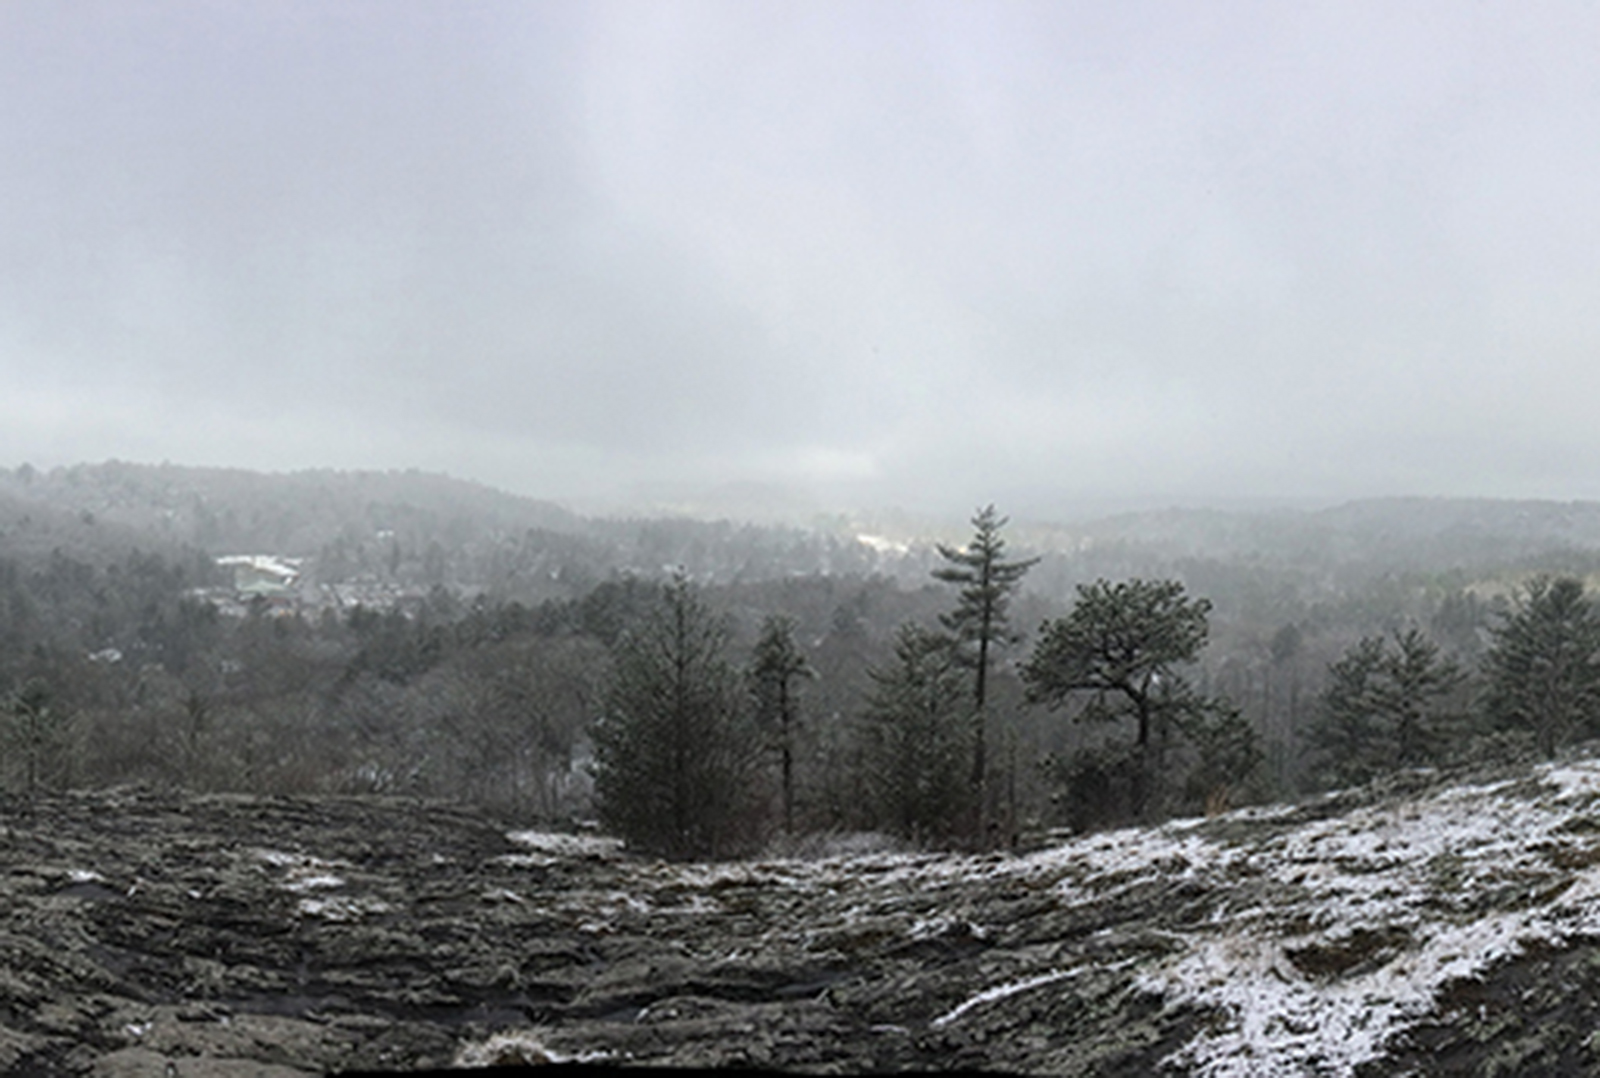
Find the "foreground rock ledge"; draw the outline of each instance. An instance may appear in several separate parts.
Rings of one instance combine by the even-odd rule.
[[[743,1066],[821,1073],[953,1068],[1049,1073],[1365,1074],[1536,1069],[1574,1074],[1600,1065],[1600,763],[1584,758],[1455,786],[1429,775],[1309,803],[1072,839],[1030,853],[971,857],[887,854],[677,866],[630,857],[603,840],[508,832],[474,813],[444,805],[371,798],[194,797],[128,789],[8,806],[0,847],[0,1071],[43,1074],[268,1076],[568,1060],[683,1067]]]

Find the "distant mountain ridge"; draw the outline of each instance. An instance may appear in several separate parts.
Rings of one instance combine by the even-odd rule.
[[[870,573],[884,568],[886,559],[849,537],[798,528],[667,517],[626,519],[583,517],[560,506],[435,473],[314,470],[280,473],[113,461],[50,469],[0,469],[0,556],[48,554],[53,548],[94,563],[115,560],[131,549],[162,553],[261,554],[310,559],[313,578],[325,583],[366,578],[422,589],[438,585],[533,601],[574,596],[618,571],[655,576],[676,565],[703,579],[773,579],[796,573]],[[46,536],[21,542],[29,528],[38,534],[40,520],[52,523]]]
[[[0,475],[0,492],[21,500],[40,501],[66,511],[86,513],[149,535],[213,550],[268,549],[291,556],[310,555],[353,527],[370,533],[428,521],[440,529],[455,521],[469,521],[476,532],[506,533],[538,528],[576,533],[582,530],[582,519],[552,503],[517,496],[478,483],[420,471],[341,471],[325,469],[272,473],[235,469],[111,462],[84,464],[29,474],[18,471]]]
[[[1138,542],[1174,556],[1226,558],[1249,556],[1272,559],[1375,560],[1413,567],[1444,563],[1478,563],[1520,559],[1555,550],[1600,550],[1600,502],[1396,497],[1357,500],[1326,509],[1308,511],[1285,509],[1256,512],[1179,509],[1124,514],[1087,523],[1077,530],[1092,542]]]
[[[812,527],[705,520],[677,515],[590,518],[551,503],[436,473],[318,469],[282,473],[112,461],[50,469],[0,469],[0,554],[126,550],[264,553],[321,560],[323,572],[340,578],[366,571],[527,596],[565,594],[620,570],[655,575],[676,564],[709,580],[772,579],[799,573],[885,573],[906,583],[925,582],[939,542],[961,544],[967,533],[964,520],[941,521],[890,510],[868,516],[818,515]],[[1259,510],[1180,508],[1126,513],[1071,524],[1018,519],[1006,531],[1013,550],[1047,556],[1031,582],[1058,594],[1073,580],[1103,575],[1180,575],[1195,562],[1228,563],[1303,574],[1505,569],[1584,563],[1600,552],[1600,502],[1399,497],[1357,500],[1325,509],[1276,508]]]

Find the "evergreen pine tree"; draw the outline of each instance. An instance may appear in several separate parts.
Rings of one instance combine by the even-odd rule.
[[[988,682],[993,657],[1000,648],[1018,639],[1009,632],[1009,601],[1026,573],[1039,559],[1006,561],[1002,530],[1009,519],[998,515],[992,503],[978,511],[971,520],[975,535],[963,550],[940,544],[937,549],[947,564],[933,571],[934,578],[960,586],[956,609],[941,617],[941,622],[960,644],[960,656],[972,671],[971,752],[969,783],[974,811],[978,813],[977,834],[982,835],[988,760]]]
[[[870,671],[874,686],[867,703],[862,730],[864,749],[862,784],[879,823],[911,839],[943,838],[953,834],[966,812],[968,792],[965,777],[964,717],[969,713],[963,701],[965,675],[954,654],[953,642],[946,636],[909,623],[899,628],[892,664]]]
[[[1532,732],[1541,751],[1548,755],[1560,744],[1600,730],[1600,618],[1584,592],[1583,584],[1575,578],[1539,577],[1529,583],[1517,609],[1491,630],[1494,641],[1483,662],[1488,681],[1486,708],[1491,719],[1502,729],[1521,729]]]
[[[1382,706],[1377,686],[1384,660],[1384,643],[1381,637],[1365,637],[1346,651],[1340,658],[1328,666],[1328,678],[1319,702],[1319,713],[1307,732],[1307,741],[1316,759],[1324,784],[1336,786],[1365,783],[1386,767],[1380,748],[1383,723]]]
[[[1389,739],[1395,762],[1402,767],[1417,767],[1437,761],[1443,753],[1452,716],[1448,707],[1449,697],[1464,683],[1465,675],[1453,660],[1443,656],[1439,647],[1418,630],[1414,628],[1393,635],[1394,647],[1386,658],[1383,703],[1391,719]]]
[[[602,823],[637,848],[679,859],[731,852],[748,824],[750,780],[755,743],[743,719],[739,677],[724,656],[728,637],[724,625],[699,599],[688,580],[681,574],[662,590],[661,600],[641,624],[623,634],[614,649],[614,665],[601,717],[594,727],[596,800]]]
[[[1183,733],[1195,749],[1196,760],[1185,781],[1187,799],[1210,815],[1225,811],[1232,806],[1240,789],[1259,769],[1264,759],[1256,733],[1237,708],[1219,701],[1205,701],[1181,719]]]
[[[23,768],[24,790],[30,804],[43,787],[57,785],[65,769],[67,714],[57,704],[50,689],[44,680],[34,677],[10,696],[7,709],[11,720],[12,736],[18,748]]]
[[[1343,785],[1358,784],[1395,767],[1414,767],[1434,762],[1442,756],[1452,715],[1449,700],[1466,678],[1454,661],[1442,655],[1439,647],[1415,628],[1386,637],[1364,637],[1329,667],[1329,679],[1321,697],[1319,715],[1308,732],[1308,741],[1319,759],[1325,781]]]
[[[1160,779],[1160,755],[1169,731],[1203,716],[1214,704],[1193,692],[1179,668],[1194,662],[1207,640],[1209,600],[1188,598],[1180,582],[1132,580],[1113,584],[1104,580],[1078,587],[1075,605],[1069,615],[1046,624],[1022,674],[1032,700],[1059,707],[1077,699],[1083,702],[1080,719],[1111,722],[1132,718],[1135,724],[1136,767],[1131,801],[1135,815],[1143,816],[1151,806],[1153,785]]]
[[[793,830],[794,785],[793,774],[795,728],[799,717],[798,680],[815,675],[813,670],[794,640],[795,621],[788,616],[774,615],[765,619],[753,653],[748,675],[757,724],[766,736],[774,740],[780,754],[783,824],[786,833]]]

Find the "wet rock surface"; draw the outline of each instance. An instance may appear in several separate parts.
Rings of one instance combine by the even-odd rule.
[[[629,856],[604,840],[515,832],[453,807],[386,799],[199,797],[121,790],[8,807],[0,844],[0,1072],[45,1074],[266,1076],[554,1061],[850,1073],[955,1068],[1062,1074],[1242,1074],[1593,1071],[1600,1065],[1600,765],[1582,760],[1503,782],[1366,795],[1066,840],[1026,853],[970,857],[880,854],[675,866]]]

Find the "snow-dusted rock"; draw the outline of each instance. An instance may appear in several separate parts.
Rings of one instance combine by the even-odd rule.
[[[1488,1071],[1595,1072],[1600,1059],[1600,760],[1577,756],[1527,771],[1450,778],[1410,773],[1374,789],[1159,826],[1058,839],[1028,853],[961,856],[838,847],[829,856],[686,865],[636,858],[606,839],[499,829],[466,811],[400,800],[194,797],[127,791],[59,798],[10,820],[0,855],[0,1069],[48,1074],[125,1073],[171,1061],[308,1073],[544,1060],[849,1071],[973,1067],[1054,1074],[1361,1075]]]

